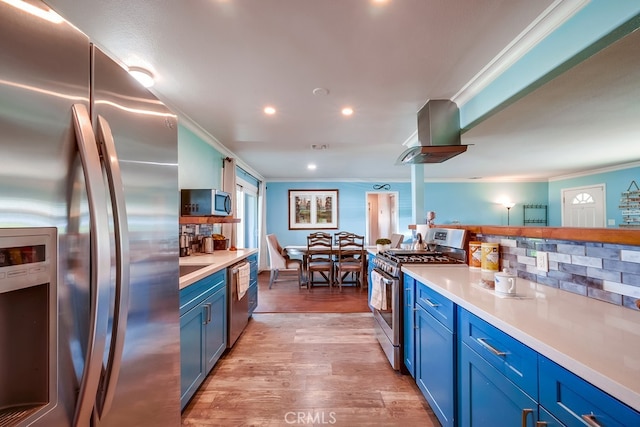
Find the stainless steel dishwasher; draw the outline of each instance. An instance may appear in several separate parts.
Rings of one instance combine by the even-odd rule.
[[[250,264],[244,260],[228,267],[227,276],[228,280],[227,284],[228,294],[227,300],[228,326],[228,335],[227,348],[231,348],[234,344],[248,323],[249,313],[249,302],[248,291],[240,298],[238,298],[238,280],[240,268]]]

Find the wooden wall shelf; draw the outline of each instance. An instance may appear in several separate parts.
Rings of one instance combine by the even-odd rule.
[[[227,217],[205,216],[181,216],[178,224],[209,224],[232,223],[239,223],[242,221],[237,218]]]

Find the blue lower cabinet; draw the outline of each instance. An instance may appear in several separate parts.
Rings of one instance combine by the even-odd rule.
[[[249,287],[247,291],[248,299],[248,314],[250,318],[258,305],[258,267],[257,254],[253,254],[246,258],[250,264],[251,271],[250,272],[250,283]]]
[[[226,273],[224,270],[206,277],[180,291],[180,357],[181,379],[181,409],[185,407],[207,375],[221,356],[226,348],[227,338],[226,291]]]
[[[251,317],[257,306],[258,302],[258,288],[257,284],[251,284],[247,291],[248,303],[248,307],[249,317]]]
[[[416,354],[415,363],[415,374],[416,382],[442,426],[455,426],[455,403],[456,399],[455,378],[455,345],[454,334],[419,305],[416,305],[415,316],[416,327],[415,350]]]
[[[367,301],[371,301],[371,295],[372,289],[371,282],[372,272],[375,267],[373,260],[374,260],[375,256],[374,254],[368,253],[367,262],[367,279],[368,297]]]
[[[180,317],[180,353],[181,383],[181,408],[185,407],[187,403],[196,391],[206,375],[205,370],[204,334],[205,320],[207,316],[203,306],[197,306]]]
[[[565,427],[565,425],[558,420],[541,406],[539,406],[539,420],[535,427]]]
[[[410,276],[405,274],[403,279],[404,299],[404,303],[402,312],[403,318],[403,358],[405,367],[411,376],[415,378],[415,324],[414,307],[415,285],[415,279]]]
[[[552,361],[540,355],[539,360],[540,388],[540,404],[564,425],[570,427],[577,426],[594,425],[612,427],[619,427],[640,426],[640,413]]]
[[[535,426],[538,421],[538,403],[510,381],[498,370],[465,344],[461,344],[459,350],[459,394],[460,398],[458,410],[459,418],[459,426],[485,426],[498,427]]]
[[[227,329],[226,302],[226,289],[223,288],[217,291],[205,300],[204,305],[208,308],[207,313],[209,317],[205,319],[204,331],[206,370],[205,372],[208,373],[219,359],[226,348],[226,333]]]

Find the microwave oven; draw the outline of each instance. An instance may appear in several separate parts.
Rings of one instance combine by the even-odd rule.
[[[181,192],[181,216],[230,216],[232,213],[232,208],[231,197],[229,193],[213,189],[183,189]]]

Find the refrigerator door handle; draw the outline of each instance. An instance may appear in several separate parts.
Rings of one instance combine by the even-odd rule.
[[[110,256],[109,231],[105,189],[98,150],[89,114],[86,106],[82,104],[73,104],[72,109],[73,122],[86,185],[91,230],[90,247],[91,270],[90,281],[90,303],[91,303],[87,349],[74,416],[73,426],[89,426],[101,375],[102,363],[105,347],[109,314]]]
[[[119,161],[116,152],[114,138],[108,122],[103,116],[97,116],[97,137],[105,169],[111,197],[111,201],[114,220],[116,263],[115,301],[114,314],[109,352],[102,383],[97,398],[96,405],[97,415],[99,420],[109,412],[114,396],[119,375],[126,332],[129,303],[130,267],[129,234],[123,184]]]

